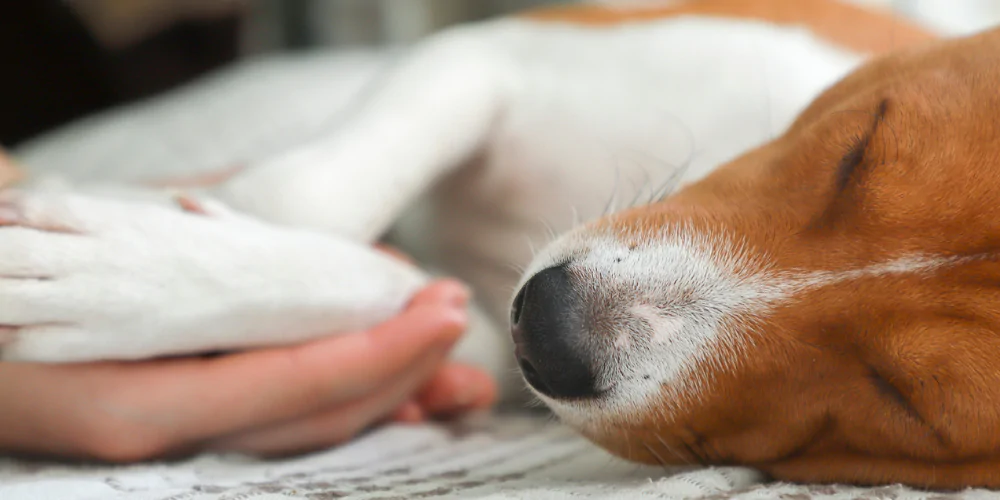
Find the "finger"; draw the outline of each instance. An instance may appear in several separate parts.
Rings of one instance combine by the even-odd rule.
[[[213,441],[207,448],[214,450],[235,451],[260,455],[277,455],[301,452],[328,447],[349,440],[363,430],[384,419],[403,403],[409,400],[413,394],[431,375],[445,358],[447,353],[440,353],[420,361],[373,393],[356,401],[332,408],[305,418],[257,429],[234,436]]]
[[[438,418],[452,417],[466,412],[490,408],[496,402],[498,393],[495,381],[487,374],[478,369],[468,366],[456,364],[452,364],[442,367],[421,390],[417,398],[417,402],[424,413],[429,416]]]
[[[424,421],[426,417],[423,411],[418,403],[414,401],[407,401],[392,413],[388,420],[392,422],[403,423],[416,423]]]
[[[218,185],[240,173],[246,168],[242,165],[236,165],[227,168],[205,173],[197,174],[185,177],[166,179],[161,179],[146,184],[152,187],[196,188],[199,187],[208,187]]]
[[[173,195],[174,203],[183,211],[194,215],[198,215],[220,219],[228,219],[232,221],[239,220],[247,220],[246,218],[224,204],[216,200],[210,199],[199,199],[189,193],[179,192]]]
[[[457,281],[449,280],[440,280],[422,290],[414,296],[409,305],[410,307],[422,304],[437,304],[450,305],[455,307],[464,308],[469,301],[471,293],[467,287]]]
[[[446,365],[437,371],[418,393],[416,400],[408,401],[398,408],[388,420],[401,423],[415,423],[424,421],[429,417],[449,417],[475,410],[487,409],[495,404],[497,397],[497,385],[490,376],[477,369],[461,365]]]
[[[396,248],[392,246],[384,244],[375,244],[374,247],[377,250],[387,254],[399,260],[412,265],[414,262],[412,258],[408,255]]]
[[[165,414],[188,439],[201,439],[284,420],[359,398],[376,390],[422,359],[445,356],[465,327],[465,310],[458,308],[463,290],[453,285],[445,284],[428,289],[414,300],[412,306],[403,314],[368,332],[326,339],[295,347],[255,351],[206,360],[174,362],[174,369],[157,373],[156,390],[136,380],[129,387],[139,394],[117,396],[120,398],[157,399],[148,405],[150,416],[162,419]]]
[[[174,201],[183,211],[195,214],[208,216],[208,212],[201,202],[192,196],[184,193],[174,194]]]

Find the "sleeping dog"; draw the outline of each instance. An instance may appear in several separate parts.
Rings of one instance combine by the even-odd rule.
[[[579,5],[453,29],[424,41],[378,82],[340,128],[301,147],[257,163],[178,208],[69,193],[24,190],[4,194],[0,238],[0,324],[8,325],[4,359],[56,362],[136,358],[297,342],[339,329],[365,328],[393,316],[428,277],[370,250],[369,244],[394,227],[404,247],[419,240],[423,262],[472,283],[484,313],[458,354],[501,375],[516,362],[531,389],[568,424],[623,458],[652,463],[746,464],[790,480],[906,483],[937,487],[1000,486],[996,352],[997,310],[992,299],[996,187],[995,83],[1000,75],[1000,33],[935,44],[929,34],[883,15],[825,0],[699,0],[629,10]],[[904,47],[902,51],[864,63],[869,56]],[[534,255],[524,237],[541,248]]]

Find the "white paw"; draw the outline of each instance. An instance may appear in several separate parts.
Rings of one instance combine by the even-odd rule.
[[[109,359],[128,359],[295,342],[326,334],[371,326],[394,315],[426,280],[418,272],[363,245],[320,234],[272,226],[235,213],[216,202],[180,198],[178,208],[60,193],[11,192],[0,195],[0,312],[0,339],[4,359],[58,362]]]

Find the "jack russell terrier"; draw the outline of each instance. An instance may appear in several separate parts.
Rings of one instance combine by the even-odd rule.
[[[745,464],[786,480],[908,484],[933,487],[1000,486],[1000,308],[993,290],[1000,278],[997,177],[1000,31],[946,43],[886,15],[826,0],[692,0],[632,9],[579,5],[453,29],[424,42],[380,80],[340,128],[300,148],[251,166],[207,192],[211,199],[183,203],[190,210],[84,194],[24,190],[5,193],[0,209],[0,324],[5,325],[4,359],[55,362],[137,358],[298,342],[339,329],[362,329],[391,317],[427,279],[427,275],[371,250],[370,244],[395,225],[401,242],[422,241],[422,260],[472,284],[485,314],[458,354],[503,376],[516,362],[533,392],[567,423],[595,442],[625,459],[654,463]],[[907,47],[865,64],[868,56]],[[545,247],[533,255],[524,238]]]

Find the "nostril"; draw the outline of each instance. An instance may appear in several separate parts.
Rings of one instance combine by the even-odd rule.
[[[541,376],[530,361],[526,358],[518,355],[517,362],[523,376],[527,382],[538,390],[544,393],[550,393],[550,389],[544,382]]]
[[[511,309],[510,320],[510,326],[517,325],[520,321],[525,299],[528,284],[525,284],[518,292],[513,300]]]

